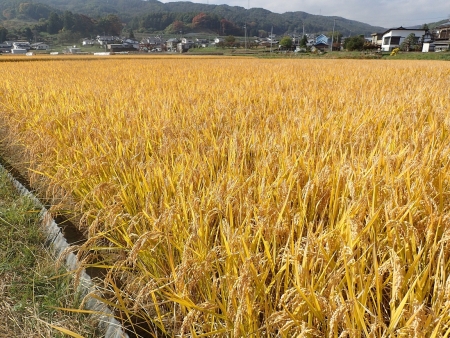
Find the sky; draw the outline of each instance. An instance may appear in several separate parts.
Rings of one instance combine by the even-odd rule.
[[[402,26],[406,27],[439,21],[450,18],[450,0],[392,0],[338,0],[334,1],[328,0],[292,0],[286,1],[264,0],[191,0],[191,2],[202,3],[207,3],[216,5],[223,4],[248,8],[260,7],[278,13],[282,13],[290,11],[302,11],[311,14],[330,16],[339,16],[348,19],[363,22],[371,25],[389,28]],[[172,0],[164,0],[161,2],[175,2]]]

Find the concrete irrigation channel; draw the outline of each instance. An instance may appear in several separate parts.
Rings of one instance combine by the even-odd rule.
[[[63,231],[63,227],[54,219],[48,210],[43,204],[32,192],[25,181],[20,176],[17,171],[0,158],[0,170],[6,171],[8,177],[20,194],[26,196],[31,199],[40,210],[39,214],[41,227],[46,239],[46,242],[54,255],[55,261],[63,258],[65,266],[68,271],[76,271],[80,264],[76,256],[72,251],[68,254],[64,252],[73,244],[79,240],[79,235],[74,235],[74,231]],[[90,297],[85,304],[86,309],[100,314],[99,317],[99,328],[105,333],[104,338],[130,338],[123,326],[114,316],[114,312],[103,303],[96,299]],[[79,291],[83,294],[94,293],[98,293],[98,289],[93,280],[92,275],[83,269],[79,278]]]

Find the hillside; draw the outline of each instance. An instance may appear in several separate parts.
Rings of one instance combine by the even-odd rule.
[[[189,26],[196,15],[200,13],[206,13],[209,17],[209,27],[203,27],[218,34],[237,33],[244,33],[242,28],[246,23],[249,35],[258,35],[260,31],[271,32],[272,26],[274,34],[280,34],[297,32],[302,33],[304,27],[305,33],[326,33],[332,31],[335,18],[336,22],[335,30],[341,32],[344,36],[348,35],[363,34],[368,35],[377,31],[382,31],[386,28],[373,26],[360,22],[339,17],[335,17],[315,15],[302,12],[289,12],[282,14],[274,13],[261,8],[246,9],[242,7],[223,5],[211,5],[186,2],[171,2],[165,4],[156,0],[143,1],[139,0],[40,0],[31,5],[23,0],[4,0],[0,5],[1,19],[6,20],[18,19],[23,21],[32,20],[47,19],[50,12],[54,11],[61,14],[65,11],[86,15],[93,18],[103,17],[109,14],[115,14],[131,29],[149,32],[163,31],[175,21],[181,22],[184,29],[189,30]],[[229,22],[229,29],[225,30],[220,20],[224,19]]]

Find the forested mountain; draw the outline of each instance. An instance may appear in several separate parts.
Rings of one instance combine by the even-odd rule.
[[[376,27],[363,23],[338,17],[330,17],[310,14],[303,12],[289,12],[282,14],[277,14],[261,8],[246,9],[242,7],[223,5],[212,5],[187,2],[171,2],[166,4],[156,0],[143,1],[139,0],[38,0],[34,3],[30,0],[2,0],[0,4],[0,20],[44,21],[49,19],[51,11],[61,16],[69,11],[72,15],[83,15],[84,21],[88,17],[96,20],[113,15],[117,16],[126,28],[149,33],[162,31],[169,32],[181,31],[186,32],[207,30],[213,33],[223,35],[237,35],[244,34],[244,26],[247,26],[247,34],[254,36],[268,34],[273,29],[274,34],[302,33],[304,28],[305,33],[326,33],[332,31],[335,18],[336,22],[335,30],[345,35],[368,34],[378,31],[384,31],[383,27]]]

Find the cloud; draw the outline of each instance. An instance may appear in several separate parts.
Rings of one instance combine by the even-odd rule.
[[[447,0],[435,0],[431,2],[423,0],[393,0],[389,1],[385,0],[372,1],[364,0],[331,1],[327,0],[292,0],[283,2],[266,0],[195,0],[191,2],[215,4],[227,4],[231,6],[238,6],[246,8],[251,7],[258,7],[267,9],[273,12],[280,13],[291,11],[302,11],[312,14],[328,16],[339,16],[348,19],[388,28],[401,26],[405,27],[438,21],[449,18],[450,12],[450,2]]]

